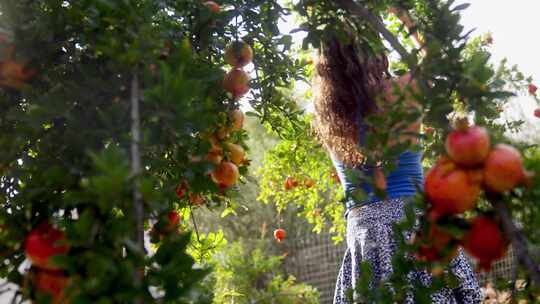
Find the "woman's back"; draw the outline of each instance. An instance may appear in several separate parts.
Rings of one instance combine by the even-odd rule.
[[[398,198],[412,196],[416,193],[417,189],[422,189],[423,181],[423,173],[421,164],[422,156],[421,151],[415,152],[407,150],[396,157],[396,168],[385,177],[386,183],[385,191],[388,199]],[[378,169],[368,166],[360,165],[350,168],[342,163],[337,157],[333,156],[332,160],[342,183],[346,197],[346,207],[347,211],[355,207],[383,200],[384,198],[377,196],[371,182],[367,182],[367,178],[372,178]],[[417,89],[409,74],[407,74],[392,81],[388,80],[386,82],[385,89],[380,96],[385,101],[388,108],[391,108],[400,98],[393,92],[396,85],[405,95],[405,99],[403,103],[405,107],[414,108],[419,107],[407,91]],[[402,127],[409,133],[418,133],[420,128],[421,121],[417,120]],[[362,144],[366,135],[367,129],[365,126],[361,126],[358,131],[359,143]],[[413,144],[419,144],[418,138],[410,135],[400,136],[399,141],[412,141]],[[382,107],[380,112],[373,115],[384,115],[386,111],[391,111]],[[359,195],[358,190],[362,190],[363,193]]]
[[[421,152],[404,151],[397,160],[396,168],[386,176],[386,187],[385,191],[388,199],[390,199],[413,196],[416,192],[418,188],[422,189],[423,181],[423,172],[421,164],[422,154]],[[377,196],[373,187],[366,179],[373,176],[376,169],[372,167],[360,166],[353,168],[348,168],[341,162],[333,157],[332,159],[346,195],[346,207],[347,211],[359,206],[383,200],[383,198]],[[362,192],[365,196],[358,195],[358,190],[362,190]],[[364,199],[357,199],[360,197]]]

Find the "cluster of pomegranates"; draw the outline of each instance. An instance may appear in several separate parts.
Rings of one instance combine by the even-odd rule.
[[[55,304],[64,301],[64,288],[69,284],[69,279],[59,265],[55,264],[51,257],[58,255],[64,255],[68,253],[69,249],[64,233],[60,230],[47,223],[42,223],[30,232],[27,236],[25,242],[25,251],[26,257],[32,262],[32,267],[28,274],[29,282],[33,288],[38,294],[49,295]]]
[[[218,185],[221,190],[224,190],[232,186],[237,183],[239,176],[238,167],[242,166],[246,164],[246,158],[245,151],[239,143],[235,143],[228,140],[229,136],[229,131],[235,132],[241,130],[242,128],[245,117],[242,111],[237,109],[230,112],[229,117],[232,122],[232,128],[227,130],[222,128],[218,132],[217,136],[211,137],[211,143],[212,147],[205,158],[208,161],[213,162],[217,166],[210,174],[211,179]]]
[[[241,145],[237,142],[233,142],[229,140],[231,133],[239,131],[242,129],[245,117],[243,113],[240,109],[233,109],[227,116],[227,122],[210,135],[206,137],[209,142],[211,147],[204,159],[216,166],[209,174],[210,178],[217,184],[219,188],[223,191],[237,183],[240,175],[238,167],[246,164],[245,152]],[[226,49],[224,54],[225,62],[233,67],[225,76],[223,82],[223,88],[236,100],[245,94],[249,91],[249,75],[242,69],[253,60],[253,52],[250,46],[242,41],[233,41]],[[191,204],[196,206],[204,204],[204,198],[199,194],[195,194],[188,190],[189,186],[187,181],[183,180],[176,190],[177,195],[179,199],[183,199],[187,193]],[[205,2],[205,4],[212,12],[217,13],[220,11],[219,5],[211,1]],[[200,161],[197,157],[193,161]]]
[[[446,151],[448,155],[440,158],[432,169],[427,173],[425,181],[425,194],[431,206],[427,213],[428,231],[421,234],[418,240],[420,244],[418,255],[421,259],[432,261],[448,261],[456,255],[458,245],[462,245],[467,253],[478,260],[480,268],[488,270],[492,262],[504,256],[508,246],[508,241],[503,234],[499,226],[497,219],[492,216],[484,214],[479,215],[468,221],[468,227],[463,237],[459,239],[449,233],[439,225],[445,219],[451,219],[475,208],[483,189],[487,194],[500,194],[511,190],[521,184],[525,184],[531,176],[524,168],[520,152],[512,146],[504,144],[498,144],[492,147],[489,135],[486,129],[479,126],[469,126],[465,118],[457,122],[456,127],[448,136],[446,140]]]
[[[298,180],[295,177],[289,176],[285,179],[284,185],[284,189],[286,190],[290,190],[295,188],[299,186],[300,184]],[[304,177],[303,180],[303,186],[308,189],[313,187],[315,185],[315,181],[312,178],[308,177]]]
[[[221,127],[213,134],[208,137],[210,144],[210,149],[204,157],[204,160],[215,165],[214,169],[210,171],[208,175],[213,182],[216,183],[220,190],[224,191],[236,184],[240,178],[239,167],[246,165],[247,161],[245,152],[240,144],[229,140],[230,133],[239,131],[242,129],[245,117],[241,110],[235,109],[228,114],[228,124],[231,127]],[[189,190],[189,183],[184,179],[176,188],[176,194],[178,198],[182,200],[187,196],[189,201],[192,206],[199,206],[204,204],[204,197],[199,193],[194,193]],[[197,156],[191,159],[196,162],[201,161]]]
[[[226,63],[232,66],[232,68],[225,76],[223,82],[223,88],[229,93],[230,93],[235,100],[246,94],[250,88],[249,86],[250,76],[242,69],[253,60],[253,52],[251,47],[246,43],[242,41],[235,41],[226,47],[224,58]]]

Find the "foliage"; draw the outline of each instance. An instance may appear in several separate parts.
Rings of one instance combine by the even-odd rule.
[[[313,231],[320,233],[328,220],[333,224],[329,231],[335,234],[334,240],[338,241],[343,239],[345,226],[343,217],[344,207],[341,201],[343,195],[338,181],[332,177],[333,172],[332,165],[326,153],[313,137],[306,136],[310,124],[306,121],[303,129],[297,130],[296,140],[283,140],[273,149],[266,154],[263,167],[259,170],[261,188],[258,199],[267,204],[273,203],[279,212],[286,210],[289,204],[293,204],[299,207],[297,215],[306,218],[313,226]],[[292,189],[285,189],[286,177],[293,178],[300,184]],[[313,186],[309,185],[309,181],[314,181]]]
[[[402,135],[403,124],[412,122],[422,116],[425,130],[430,127],[432,132],[412,135],[422,138],[425,154],[424,165],[428,168],[444,149],[444,140],[451,129],[451,120],[457,116],[469,116],[476,124],[488,127],[494,142],[509,141],[504,136],[505,132],[518,132],[523,121],[512,122],[501,119],[500,115],[510,98],[515,96],[513,92],[523,92],[531,81],[515,67],[508,67],[506,60],[496,67],[488,63],[490,43],[486,36],[471,39],[471,33],[463,33],[463,28],[459,23],[459,13],[469,5],[454,5],[453,1],[364,1],[360,5],[366,7],[372,14],[386,16],[389,7],[399,7],[409,13],[417,23],[408,33],[406,27],[395,25],[396,19],[389,16],[390,27],[405,43],[410,55],[401,58],[399,63],[392,64],[394,74],[400,74],[405,66],[420,83],[421,95],[409,91],[422,106],[421,110],[408,111],[400,101],[382,117],[376,116],[370,117],[368,122],[376,132],[372,132],[361,150],[367,158],[368,163],[383,162],[386,174],[395,167],[393,160],[395,156],[406,149],[414,149],[409,142],[391,146],[387,144]],[[324,37],[333,34],[346,36],[343,29],[348,28],[359,34],[361,46],[376,53],[382,48],[379,36],[366,18],[361,18],[338,5],[347,1],[293,1],[294,8],[303,22],[297,30],[308,32],[303,44],[304,48],[313,47],[317,48]],[[365,265],[365,279],[361,281],[359,302],[392,302],[402,298],[401,289],[408,284],[402,276],[412,269],[432,268],[424,263],[415,263],[403,258],[406,252],[414,252],[418,249],[403,241],[401,231],[412,229],[411,211],[408,220],[397,228],[396,235],[399,245],[394,264],[395,274],[388,280],[396,289],[390,294],[383,281],[375,290],[369,284],[369,265]],[[314,167],[301,158],[300,167],[288,164],[294,162],[296,152],[293,148],[301,145],[311,135],[307,128],[304,133],[296,135],[297,140],[282,143],[270,153],[263,171],[263,177],[283,181],[287,175],[294,175]],[[316,198],[302,196],[294,197],[287,191],[277,192],[271,184],[263,184],[262,197],[275,203],[278,209],[286,205],[297,205],[309,211],[309,205],[334,203],[323,194]],[[505,197],[505,202],[513,207],[515,216],[519,220],[522,208],[534,215],[539,197],[533,185],[528,189],[520,188]],[[429,302],[428,294],[452,278],[434,280],[431,291],[416,288],[417,303]],[[417,48],[412,48],[408,36],[417,31],[424,38],[423,47],[425,55]],[[533,164],[531,151],[537,151],[537,146],[530,146],[526,152],[523,146],[529,169],[538,173],[538,168]],[[320,157],[318,174],[322,174],[327,168],[328,160]],[[427,207],[421,194],[417,199],[416,207],[421,210]],[[317,159],[318,149],[307,149],[310,159]],[[332,229],[340,230],[341,222],[332,222]],[[527,221],[527,227],[537,227],[534,223]],[[534,244],[534,233],[525,229],[531,235]],[[395,90],[397,95],[405,93]],[[486,205],[488,211],[493,208]]]
[[[318,303],[318,292],[313,288],[305,284],[297,283],[293,276],[284,276],[279,267],[285,256],[267,256],[265,246],[267,246],[265,241],[258,241],[252,249],[242,241],[233,243],[222,251],[217,253],[211,262],[214,266],[213,279],[215,283],[214,289],[215,295],[213,303],[308,303]]]
[[[190,208],[187,199],[178,200],[174,190],[183,178],[189,182],[190,191],[203,195],[207,205],[227,204],[234,188],[223,194],[206,174],[214,166],[206,161],[192,162],[206,154],[210,147],[203,135],[226,123],[226,112],[239,105],[220,89],[223,75],[223,53],[226,44],[241,37],[254,47],[257,76],[253,83],[254,90],[250,99],[256,115],[267,121],[272,118],[274,128],[294,120],[295,106],[279,95],[276,88],[286,86],[302,69],[301,63],[292,61],[288,55],[288,38],[276,31],[277,18],[288,12],[273,1],[229,1],[221,14],[214,14],[200,1],[129,0],[125,1],[77,1],[42,0],[38,1],[4,1],[0,4],[2,37],[2,62],[23,64],[33,75],[24,85],[6,86],[0,90],[0,103],[3,109],[0,115],[0,162],[2,170],[0,223],[1,227],[1,275],[22,287],[25,275],[18,272],[25,258],[22,245],[26,234],[40,222],[49,221],[67,232],[67,239],[71,246],[68,256],[56,258],[71,281],[69,295],[74,302],[132,302],[135,298],[150,301],[156,296],[168,304],[189,301],[191,287],[207,272],[193,268],[194,260],[184,252],[192,238],[186,233],[165,237],[148,256],[135,242],[136,227],[132,193],[139,190],[144,200],[144,218],[147,229],[164,213],[174,209]],[[139,90],[141,99],[141,155],[143,172],[135,177],[132,173],[129,154],[131,142],[130,102]],[[191,246],[203,256],[214,241],[207,237],[206,242]],[[245,141],[245,133],[240,131],[231,135],[235,141]],[[135,278],[142,267],[148,269],[141,283]],[[23,298],[33,297],[25,288]]]
[[[99,0],[7,0],[0,2],[0,108],[0,206],[0,276],[22,287],[15,301],[35,297],[26,285],[23,243],[26,235],[42,222],[50,222],[65,231],[70,250],[67,255],[54,258],[71,280],[67,293],[74,303],[131,303],[137,300],[184,303],[201,299],[194,290],[207,271],[194,267],[196,260],[201,263],[224,244],[221,231],[204,236],[188,232],[187,219],[196,222],[188,195],[178,198],[174,189],[185,180],[192,195],[202,195],[206,207],[225,207],[224,215],[236,213],[240,187],[222,190],[207,176],[215,164],[202,160],[212,147],[208,137],[231,124],[227,112],[238,107],[240,102],[221,90],[225,64],[223,54],[228,43],[242,39],[254,49],[252,90],[245,100],[253,109],[248,113],[283,140],[265,159],[261,173],[261,202],[276,204],[279,212],[298,210],[319,232],[328,220],[338,241],[343,237],[344,225],[339,187],[331,179],[330,162],[310,131],[309,120],[289,92],[298,81],[307,81],[313,68],[305,56],[311,47],[317,48],[326,35],[345,35],[345,27],[358,34],[358,43],[372,55],[387,48],[373,25],[338,5],[344,1],[294,0],[287,7],[275,0],[223,0],[218,14],[198,0]],[[503,62],[497,67],[488,64],[489,52],[485,38],[472,39],[459,23],[459,12],[468,6],[441,0],[370,0],[361,2],[372,14],[385,17],[410,54],[401,54],[401,60],[392,65],[394,75],[409,69],[418,80],[422,94],[411,92],[423,109],[407,109],[402,99],[384,116],[374,116],[368,121],[377,131],[368,136],[364,152],[370,164],[382,160],[386,174],[393,168],[395,154],[413,147],[407,142],[396,145],[387,144],[403,134],[402,125],[422,117],[426,126],[435,128],[433,134],[411,134],[424,139],[428,165],[441,151],[454,113],[470,116],[476,124],[486,126],[497,141],[504,141],[504,131],[518,131],[521,123],[501,121],[500,110],[517,91],[523,91],[531,80]],[[538,245],[538,178],[532,189],[520,188],[503,196],[533,245]],[[183,214],[182,232],[165,235],[146,253],[137,236],[143,233],[136,223],[143,219],[147,231],[163,214],[177,209]],[[375,301],[390,301],[402,297],[403,274],[413,267],[431,267],[396,258],[396,275],[391,279],[397,289],[395,295],[384,291],[384,285],[369,290],[366,279],[358,289]],[[276,274],[273,281],[266,280],[263,291],[254,292],[259,301],[286,291],[302,295],[292,281]],[[300,24],[296,32],[306,32],[301,51],[295,48],[292,34],[280,33],[279,21],[295,12]],[[389,7],[398,7],[409,12],[417,23],[410,32],[387,13]],[[261,249],[249,253],[258,272],[278,263],[278,258],[265,259]],[[527,168],[539,173],[537,146],[523,146]],[[304,182],[308,176],[316,182],[312,187],[299,186],[284,192],[282,185],[288,175]],[[409,39],[415,30],[424,37],[425,56]],[[247,132],[240,130],[231,132],[229,139],[246,147]],[[130,154],[133,146],[140,146],[142,169],[139,173]],[[138,129],[128,114],[140,102],[141,125]],[[401,239],[398,254],[415,251]],[[141,193],[144,212],[141,220],[135,206]],[[245,256],[238,244],[227,254]],[[239,168],[244,180],[250,179],[247,166]],[[17,78],[9,79],[14,67],[22,67]],[[411,227],[411,218],[397,232]],[[304,291],[308,298],[315,295],[309,287]],[[426,208],[420,194],[417,207]],[[417,295],[425,300],[428,295],[423,291]],[[138,130],[142,135],[139,143],[135,138]],[[240,280],[238,287],[250,286]]]

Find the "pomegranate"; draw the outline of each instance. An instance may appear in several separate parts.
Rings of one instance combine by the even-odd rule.
[[[219,186],[223,188],[227,188],[237,183],[239,176],[239,172],[237,167],[233,162],[224,161],[211,173],[211,177],[214,182]]]
[[[311,188],[315,185],[315,181],[309,177],[305,177],[307,178],[304,181],[304,186],[309,189],[310,188]]]
[[[238,130],[242,129],[245,118],[245,117],[244,113],[240,110],[238,109],[234,109],[236,110],[231,111],[230,115],[232,122],[233,128],[234,130]]]
[[[69,247],[66,243],[64,232],[53,227],[47,223],[43,223],[31,231],[26,238],[25,245],[25,251],[27,258],[31,261],[34,266],[44,269],[53,270],[59,270],[60,268],[52,263],[49,259],[52,256],[65,254],[69,251]]]
[[[229,156],[230,160],[237,165],[241,165],[244,163],[245,159],[245,154],[244,150],[240,145],[231,143],[227,143],[227,149],[228,147],[230,153]]]
[[[205,159],[207,161],[215,164],[218,165],[220,164],[223,158],[223,149],[219,144],[217,139],[213,137],[210,138],[211,147],[208,153],[206,154]]]
[[[246,94],[249,90],[249,80],[250,80],[249,76],[246,72],[241,69],[236,68],[227,73],[224,79],[223,84],[224,89],[232,94],[234,98],[238,98]]]
[[[225,62],[236,68],[240,68],[243,67],[251,62],[253,58],[253,52],[251,47],[246,43],[242,41],[235,41],[226,47],[224,58],[225,58]]]
[[[534,95],[536,95],[536,92],[538,88],[533,84],[529,84],[528,89],[529,94]]]
[[[279,228],[274,231],[274,238],[279,242],[281,242],[286,237],[286,233],[284,229]]]
[[[205,160],[212,163],[216,165],[219,165],[222,161],[223,159],[222,152],[218,150],[211,150],[206,154],[205,159]]]
[[[32,276],[34,286],[37,292],[41,294],[50,296],[53,304],[68,303],[64,297],[64,291],[66,287],[69,283],[69,278],[61,271],[56,270],[52,270],[36,269]]]
[[[221,7],[220,9],[220,5],[213,1],[207,1],[203,3],[209,10],[215,14],[216,14],[220,13]]]
[[[11,61],[0,62],[0,85],[11,88],[18,89],[22,88],[26,83],[28,81],[34,76],[35,72],[34,70],[31,70],[25,67],[22,64]]]
[[[470,167],[480,166],[488,155],[490,147],[490,140],[488,132],[485,128],[477,126],[467,127],[469,126],[462,126],[449,134],[446,140],[446,150],[451,159],[461,166]]]
[[[425,181],[425,192],[428,199],[432,205],[434,212],[440,215],[452,215],[461,213],[473,209],[481,191],[481,172],[477,170],[476,171],[460,169],[454,162],[446,158],[441,158],[437,163],[427,174]]]
[[[493,220],[486,216],[478,216],[471,221],[471,228],[465,236],[463,245],[465,250],[472,256],[478,259],[480,268],[484,270],[489,271],[492,262],[503,257],[506,253],[508,244],[500,230],[498,225]]]
[[[298,186],[298,182],[294,177],[288,176],[285,181],[284,186],[285,190],[289,190]]]
[[[171,232],[177,229],[180,221],[180,216],[177,211],[173,210],[169,212],[167,216],[168,223],[164,230],[166,232]]]
[[[187,191],[188,187],[188,185],[186,181],[184,180],[177,186],[176,190],[176,194],[179,199],[183,199]]]
[[[535,109],[534,114],[535,117],[540,118],[540,108],[536,108],[538,109]]]
[[[457,245],[454,241],[454,237],[448,233],[439,228],[435,222],[431,222],[427,236],[420,235],[416,241],[420,244],[419,250],[417,254],[417,258],[422,261],[436,262],[437,261],[448,262],[457,255]]]
[[[204,197],[200,194],[195,194],[191,192],[189,192],[188,195],[189,200],[192,206],[200,206],[204,204]]]
[[[215,135],[219,140],[224,140],[228,138],[229,138],[230,134],[229,135],[229,131],[225,126],[221,126],[217,131]]]
[[[484,165],[484,180],[487,190],[494,192],[501,193],[512,189],[526,180],[526,173],[523,167],[523,162],[520,152],[512,146],[504,144],[497,144],[489,154]]]

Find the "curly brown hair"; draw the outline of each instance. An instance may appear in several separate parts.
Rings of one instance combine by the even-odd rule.
[[[364,123],[364,118],[378,111],[376,100],[378,94],[383,91],[388,75],[388,59],[384,54],[369,57],[366,51],[359,47],[351,37],[349,41],[341,41],[336,35],[324,40],[318,52],[314,80],[315,129],[319,139],[322,143],[334,156],[347,165],[357,165],[363,162],[364,158],[359,150],[359,126]]]

